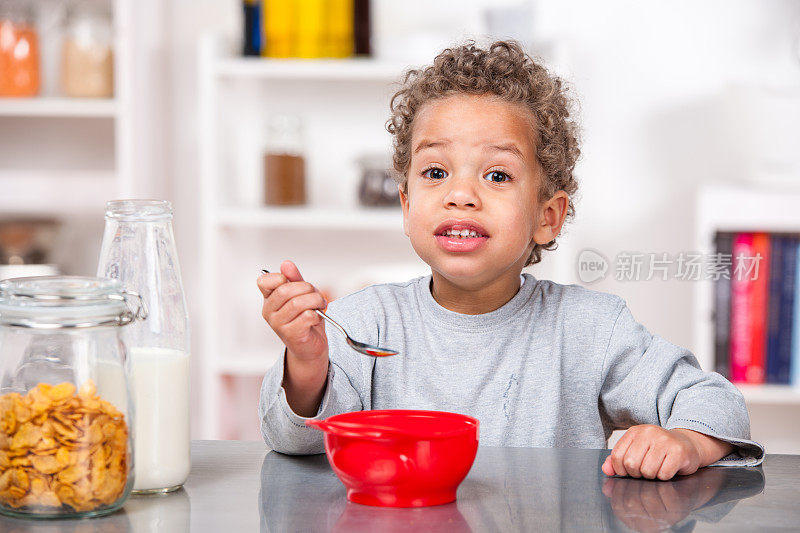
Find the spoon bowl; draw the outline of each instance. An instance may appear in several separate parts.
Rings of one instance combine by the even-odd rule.
[[[344,336],[348,345],[356,351],[365,355],[376,357],[382,357],[395,355],[399,353],[394,350],[375,346],[358,341],[351,338],[341,325],[340,325],[321,310],[315,309],[314,311],[325,320],[341,332]],[[262,273],[269,273],[267,269],[262,269]]]

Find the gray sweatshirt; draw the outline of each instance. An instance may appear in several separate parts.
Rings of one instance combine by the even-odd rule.
[[[748,413],[741,393],[721,375],[702,371],[692,353],[651,333],[634,319],[623,298],[574,285],[564,285],[523,274],[524,281],[516,295],[499,309],[480,315],[459,314],[437,304],[430,291],[431,275],[400,283],[376,285],[332,302],[327,312],[357,340],[400,351],[398,355],[381,358],[367,357],[348,348],[340,333],[327,325],[330,364],[325,392],[316,418],[323,419],[343,412],[374,409],[421,409],[451,411],[476,417],[480,422],[479,441],[481,446],[605,448],[611,431],[641,424],[655,424],[669,429],[686,428],[735,444],[737,451],[715,464],[757,465],[763,460],[764,447],[750,440]],[[290,410],[283,387],[284,357],[266,373],[262,386],[259,408],[262,436],[270,449],[289,454],[324,453],[323,433],[304,425],[305,418]]]

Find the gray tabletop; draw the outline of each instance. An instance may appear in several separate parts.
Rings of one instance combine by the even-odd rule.
[[[599,469],[608,450],[501,448],[480,448],[471,472],[459,488],[457,503],[418,509],[375,508],[346,502],[344,487],[331,471],[325,456],[292,457],[271,452],[260,442],[198,441],[192,444],[192,471],[184,489],[166,496],[130,497],[122,510],[110,516],[85,520],[32,521],[0,517],[0,531],[85,532],[233,532],[398,531],[454,531],[458,532],[579,530],[638,531],[664,530],[699,531],[715,528],[726,531],[800,528],[800,456],[768,455],[761,468],[707,468],[676,481],[664,482],[605,477]]]

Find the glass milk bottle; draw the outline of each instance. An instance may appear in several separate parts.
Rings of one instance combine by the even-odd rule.
[[[97,276],[119,279],[126,289],[139,293],[149,313],[149,320],[128,327],[124,335],[129,350],[131,379],[136,412],[135,435],[135,477],[134,492],[143,493],[167,492],[178,489],[187,479],[190,469],[189,388],[189,325],[172,227],[172,210],[170,202],[151,200],[120,200],[108,202],[105,215],[106,223]]]

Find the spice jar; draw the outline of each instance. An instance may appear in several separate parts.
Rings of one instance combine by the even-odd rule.
[[[0,512],[23,517],[83,517],[107,514],[121,507],[133,487],[132,405],[127,379],[125,346],[121,338],[121,327],[147,316],[137,295],[122,290],[118,281],[98,278],[46,276],[13,279],[0,282]]]
[[[39,41],[35,27],[33,10],[31,4],[4,0],[0,0],[0,97],[26,97],[38,95],[40,87],[40,72]]]
[[[302,125],[299,117],[288,115],[277,115],[272,118],[269,124],[267,147],[265,153],[265,204],[270,205],[297,205],[306,203],[305,176],[305,168],[302,143]]]
[[[361,181],[359,187],[359,200],[362,205],[371,207],[388,206],[400,206],[398,185],[393,176],[391,165],[384,155],[364,155],[357,161],[361,171]]]
[[[109,2],[99,3],[84,1],[71,5],[65,19],[61,55],[61,86],[64,95],[74,97],[109,98],[113,96],[113,37],[111,16]]]
[[[129,350],[130,369],[137,417],[136,422],[135,493],[157,493],[178,490],[186,480],[190,471],[190,378],[189,325],[172,225],[172,208],[170,202],[158,200],[118,200],[107,203],[105,217],[106,222],[97,275],[117,280],[140,295],[150,315],[147,321],[126,328],[124,337]]]

